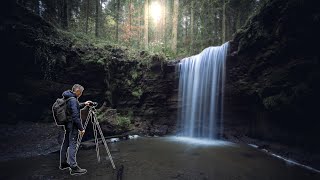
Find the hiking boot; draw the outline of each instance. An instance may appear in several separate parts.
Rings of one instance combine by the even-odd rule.
[[[86,169],[82,169],[78,166],[74,166],[76,167],[71,167],[70,174],[73,175],[81,175],[86,173],[88,171]]]
[[[70,167],[70,165],[66,162],[64,162],[60,164],[59,168],[62,170],[69,169]]]

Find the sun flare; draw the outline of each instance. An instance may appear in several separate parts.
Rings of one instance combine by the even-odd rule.
[[[151,16],[155,23],[159,22],[161,18],[162,14],[162,9],[161,5],[157,2],[153,2],[150,6],[150,12]]]

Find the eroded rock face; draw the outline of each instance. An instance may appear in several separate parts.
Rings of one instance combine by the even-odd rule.
[[[117,110],[118,114],[121,116],[128,116],[131,120],[131,124],[130,129],[138,133],[146,134],[163,135],[172,132],[176,124],[177,101],[173,98],[177,96],[177,78],[175,74],[175,66],[170,64],[169,64],[158,56],[152,56],[149,63],[144,63],[138,60],[121,61],[117,60],[111,60],[106,67],[106,76],[105,81],[108,82],[106,86],[105,101],[106,106]],[[156,130],[158,126],[162,127],[165,126],[168,130],[159,132]]]
[[[226,103],[225,112],[225,126],[227,132],[234,133],[239,136],[246,135],[257,138],[277,141],[296,146],[301,146],[305,148],[319,148],[318,140],[320,123],[319,106],[320,94],[319,96],[320,84],[320,65],[318,45],[320,28],[316,25],[320,22],[320,13],[317,7],[318,2],[314,1],[286,0],[271,0],[265,5],[257,15],[253,16],[231,42],[230,53],[227,63]]]

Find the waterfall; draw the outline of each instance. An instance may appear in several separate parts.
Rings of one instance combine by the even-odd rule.
[[[179,136],[193,137],[210,139],[214,139],[218,138],[218,135],[222,135],[223,127],[223,117],[222,113],[223,109],[223,103],[225,68],[225,62],[229,43],[228,42],[220,46],[214,47],[209,47],[203,50],[200,54],[185,58],[178,64],[179,82],[179,100],[178,123],[178,129],[180,129]]]

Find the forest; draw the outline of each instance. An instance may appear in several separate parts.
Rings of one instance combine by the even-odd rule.
[[[90,41],[103,43],[115,44],[124,46],[139,50],[146,50],[157,53],[161,52],[170,58],[180,57],[197,54],[207,47],[222,44],[232,39],[235,33],[245,24],[249,17],[256,13],[266,0],[203,0],[199,1],[195,0],[18,0],[18,3],[28,8],[61,30],[69,32],[78,37],[90,39]]]
[[[320,56],[319,51],[320,33],[320,1],[316,0],[14,0],[4,6],[0,14],[0,31],[5,72],[7,99],[2,110],[6,116],[0,119],[0,179],[71,179],[75,174],[77,179],[158,180],[271,180],[320,180],[320,174],[320,116],[319,111],[320,93]]]

